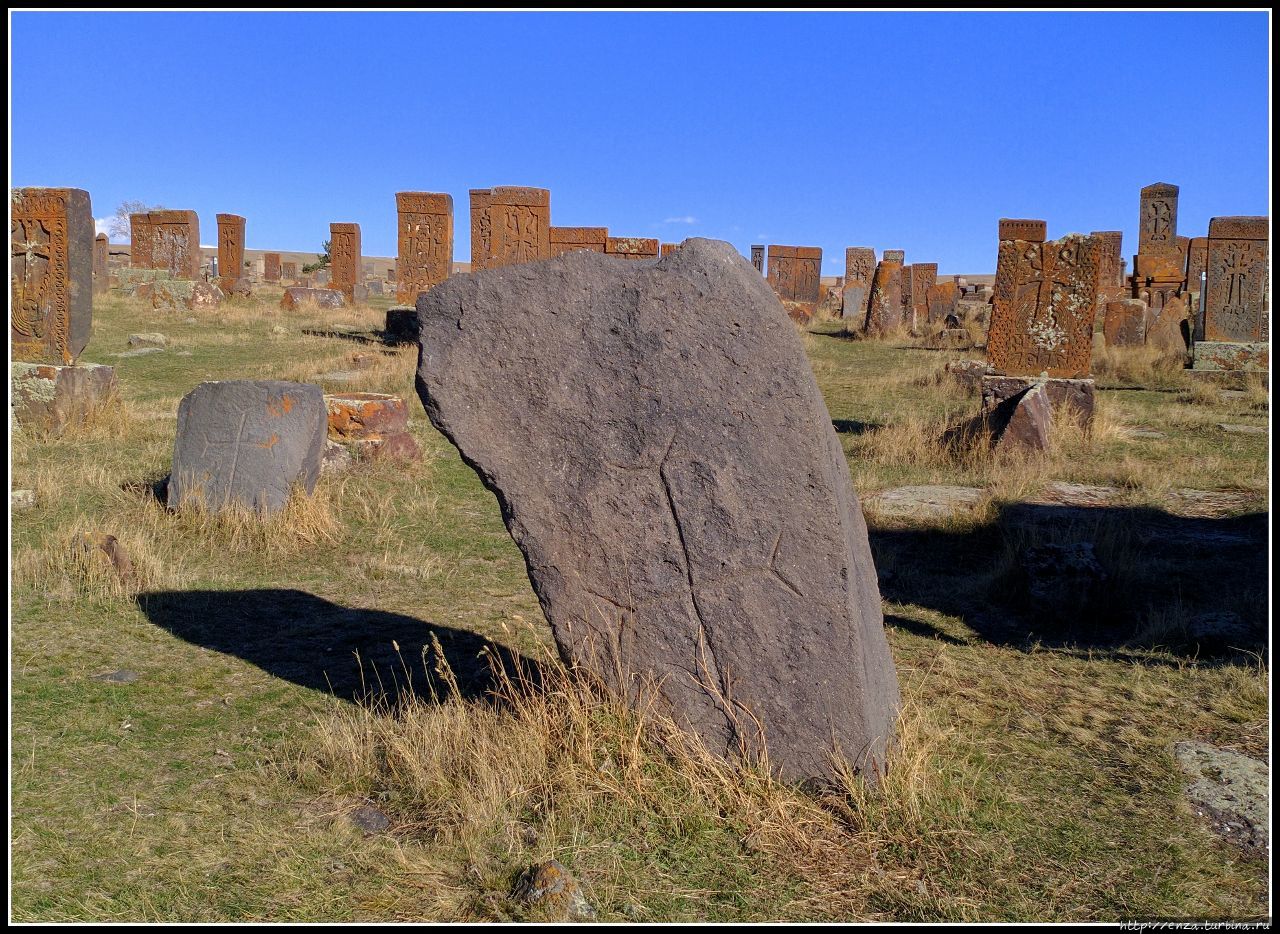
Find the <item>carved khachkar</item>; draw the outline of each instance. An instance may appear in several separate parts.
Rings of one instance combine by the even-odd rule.
[[[296,261],[286,261],[281,264],[282,268],[282,277],[290,282],[298,280],[298,265]]]
[[[1014,240],[1024,240],[1034,242],[1044,242],[1047,232],[1047,224],[1045,220],[1031,219],[1017,219],[1001,218],[998,223],[998,237],[999,241]]]
[[[882,262],[897,264],[900,267],[905,264],[905,250],[885,250],[882,258]]]
[[[245,236],[246,218],[232,214],[217,214],[218,234],[218,253],[219,287],[228,295],[241,290],[240,280],[245,276]]]
[[[807,247],[768,245],[767,281],[790,315],[797,320],[807,321],[815,312],[819,298],[822,250],[818,247]]]
[[[472,272],[487,268],[492,241],[492,221],[490,210],[492,192],[488,188],[469,191],[471,234],[471,253],[470,268]]]
[[[194,280],[199,279],[201,262],[198,216],[195,211],[183,210],[152,211],[148,214],[149,248],[150,268],[165,270],[175,279]]]
[[[11,256],[11,330],[13,360],[64,365],[74,363],[89,341],[92,322],[94,223],[88,191],[69,188],[18,188],[12,193]]]
[[[269,253],[263,254],[264,268],[263,277],[264,281],[271,283],[279,283],[282,274],[281,267],[281,255],[278,253]]]
[[[606,252],[608,237],[608,229],[604,227],[550,227],[550,249],[552,257],[566,253],[583,250],[600,253]]]
[[[762,275],[765,270],[765,245],[751,245],[751,263]]]
[[[550,258],[551,254],[550,193],[545,189],[522,187],[500,187],[470,191],[471,211],[472,271]]]
[[[356,298],[356,288],[360,280],[361,232],[358,223],[330,223],[330,255],[331,259],[330,288],[341,291],[348,302],[354,302]]]
[[[928,291],[937,283],[937,263],[917,263],[912,265],[911,298],[913,322],[917,325],[927,320],[929,312]]]
[[[419,293],[428,290],[449,278],[453,261],[453,203],[451,195],[444,193],[418,192],[398,192],[396,196],[398,222],[397,301],[402,304],[414,304]]]
[[[998,374],[1082,378],[1089,374],[1099,270],[1100,241],[1080,234],[1072,234],[1055,241],[1001,240],[987,348],[988,361]]]
[[[1123,266],[1122,247],[1122,231],[1093,231],[1090,235],[1100,241],[1100,267],[1099,288],[1105,292],[1122,287],[1122,270]]]
[[[874,249],[867,247],[848,247],[846,251],[846,265],[842,296],[842,317],[856,321],[864,321],[876,265]]]
[[[678,244],[672,243],[662,243],[660,246],[660,254],[663,258],[673,252],[678,246]]]
[[[109,242],[107,234],[98,234],[94,240],[92,277],[94,294],[106,292],[109,287],[108,259],[109,255]]]
[[[900,289],[899,298],[900,302],[899,319],[906,324],[908,328],[914,328],[916,324],[914,309],[912,302],[914,292],[913,271],[912,265],[903,265],[900,274]]]
[[[137,269],[152,269],[152,235],[150,213],[136,213],[130,215],[130,267]]]
[[[1141,189],[1140,200],[1139,254],[1176,252],[1178,199],[1179,191],[1178,186],[1166,183],[1155,183]]]
[[[1266,341],[1269,335],[1268,266],[1269,219],[1264,216],[1215,217],[1210,221],[1207,252],[1204,339],[1208,341]]]
[[[659,255],[659,240],[655,238],[607,237],[605,254],[629,260],[637,260],[656,259]]]

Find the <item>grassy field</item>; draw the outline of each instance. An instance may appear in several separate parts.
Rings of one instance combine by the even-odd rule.
[[[373,344],[387,301],[342,312],[281,312],[272,294],[205,312],[159,313],[123,297],[103,300],[85,361],[117,365],[124,401],[93,425],[59,439],[14,435],[13,488],[35,490],[36,506],[13,514],[11,666],[12,917],[21,921],[510,920],[530,917],[506,895],[518,873],[535,860],[557,858],[575,873],[602,920],[1115,920],[1145,917],[1254,917],[1269,910],[1266,862],[1216,839],[1185,803],[1171,745],[1192,738],[1267,757],[1267,436],[1224,432],[1218,424],[1267,425],[1268,395],[1256,380],[1234,393],[1135,361],[1101,360],[1098,421],[1092,434],[1055,427],[1056,452],[1027,462],[950,452],[936,441],[945,425],[977,411],[977,399],[942,373],[946,361],[969,355],[807,333],[803,338],[861,496],[908,484],[955,484],[982,488],[978,506],[943,519],[867,515],[905,702],[900,747],[883,790],[871,795],[855,783],[814,796],[700,755],[673,739],[670,724],[621,709],[561,669],[520,557],[489,494],[426,419],[412,389],[417,350]],[[167,513],[153,493],[169,469],[179,399],[202,380],[273,377],[410,396],[411,430],[426,455],[415,465],[371,464],[322,480],[315,494],[269,522]],[[1069,621],[1037,617],[1021,595],[1018,558],[1034,542],[1090,540],[1110,581],[1107,596]],[[1196,613],[1233,611],[1258,634],[1247,646],[1195,646],[1185,636]],[[1113,487],[1107,507],[1083,511],[1054,505],[1043,494],[1061,482]],[[128,580],[76,545],[82,532],[113,533],[134,564]],[[119,358],[131,332],[167,334],[164,352]],[[364,834],[350,816],[371,803],[392,819],[388,833]],[[495,678],[486,659],[501,658],[510,675]]]

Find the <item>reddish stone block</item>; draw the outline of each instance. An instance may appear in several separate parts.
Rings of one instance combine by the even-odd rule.
[[[341,292],[349,304],[363,298],[361,282],[361,233],[359,225],[355,223],[330,223],[330,284],[333,289]]]
[[[398,192],[396,198],[398,219],[397,302],[409,305],[415,304],[418,295],[445,281],[451,273],[453,260],[453,203],[451,195],[444,193],[416,192]]]
[[[195,280],[201,278],[200,273],[201,260],[198,216],[195,211],[183,210],[151,211],[148,216],[149,248],[150,268],[167,270],[174,279]]]
[[[678,244],[672,243],[662,243],[660,247],[660,255],[664,257],[670,254],[677,248]]]
[[[1208,237],[1197,237],[1191,239],[1188,250],[1187,265],[1186,287],[1189,292],[1199,292],[1201,285],[1201,274],[1205,272],[1207,267]]]
[[[488,232],[488,248],[485,252],[482,269],[550,258],[550,192],[545,189],[521,187],[495,187],[481,200],[487,202]],[[473,250],[476,237],[475,222],[476,192],[472,192],[473,220]]]
[[[1177,252],[1177,234],[1178,186],[1166,183],[1156,183],[1143,188],[1140,193],[1139,254]]]
[[[1120,288],[1123,284],[1122,277],[1123,263],[1121,231],[1094,231],[1090,235],[1100,241],[1100,292],[1112,288]]]
[[[281,264],[282,272],[282,278],[291,282],[298,280],[299,270],[297,262],[284,262]]]
[[[659,254],[659,241],[655,238],[607,237],[605,254],[633,260],[657,259]]]
[[[1104,340],[1107,346],[1140,346],[1145,343],[1148,308],[1145,302],[1135,299],[1124,299],[1106,304],[1103,325]]]
[[[91,333],[94,253],[94,225],[89,194],[85,190],[69,188],[19,188],[12,193],[11,256],[11,348],[12,359],[63,365],[74,363],[87,345]]]
[[[332,440],[343,442],[357,440],[380,439],[406,431],[408,426],[408,408],[403,398],[388,394],[361,392],[335,394],[325,394],[324,399],[328,414],[328,437]]]
[[[770,245],[768,251],[767,281],[792,317],[805,322],[815,313],[819,298],[822,248]]]
[[[264,253],[264,265],[263,280],[269,283],[277,283],[281,280],[282,272],[281,255],[278,253]]]
[[[1015,240],[1040,243],[1045,242],[1047,231],[1047,224],[1045,220],[1031,219],[1018,219],[1000,218],[998,231],[998,241]]]
[[[885,259],[878,264],[874,277],[869,298],[867,315],[864,331],[869,334],[878,336],[890,333],[902,326],[902,264]],[[902,251],[886,251],[886,256],[890,253],[898,253]]]
[[[557,256],[565,253],[584,250],[600,253],[605,253],[607,249],[608,227],[556,227],[550,227],[550,250],[552,256]]]
[[[247,283],[242,283],[245,277],[245,263],[244,259],[246,218],[231,214],[217,214],[218,234],[218,248],[219,286],[225,294],[248,294]]]
[[[895,263],[900,267],[905,264],[905,251],[901,250],[885,250],[882,257],[882,262],[891,263]]]

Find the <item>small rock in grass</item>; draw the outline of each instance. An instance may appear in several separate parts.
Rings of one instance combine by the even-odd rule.
[[[555,859],[546,862],[533,865],[517,880],[511,894],[513,899],[539,911],[552,921],[586,921],[595,919],[597,913],[586,900],[578,882],[566,868]]]

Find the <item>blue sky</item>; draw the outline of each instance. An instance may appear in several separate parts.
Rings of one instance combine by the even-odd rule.
[[[202,241],[212,245],[218,211],[245,215],[250,249],[317,250],[332,220],[360,222],[365,255],[395,255],[395,191],[449,191],[455,203],[455,260],[469,257],[467,189],[516,184],[550,188],[553,224],[607,226],[614,235],[727,239],[746,255],[752,242],[823,247],[825,275],[842,274],[844,246],[906,249],[907,261],[938,262],[941,273],[994,271],[998,217],[1046,218],[1051,237],[1074,231],[1123,229],[1125,256],[1135,252],[1139,188],[1157,180],[1181,185],[1179,233],[1202,236],[1212,215],[1269,214],[1269,19],[1266,12],[1012,13],[32,13],[11,13],[11,184],[85,187],[100,219],[132,199],[200,212]]]

